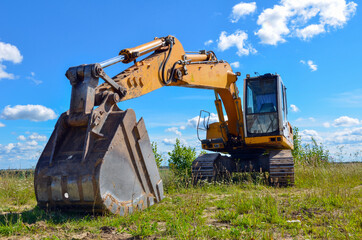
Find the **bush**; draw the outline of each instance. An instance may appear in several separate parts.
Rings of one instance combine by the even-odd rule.
[[[297,127],[293,127],[293,141],[294,149],[292,150],[292,154],[294,159],[299,158],[302,153],[303,148],[301,138],[299,134],[299,129]]]
[[[292,152],[294,159],[294,160],[296,164],[317,166],[328,163],[330,158],[329,151],[325,149],[325,147],[320,143],[318,144],[314,138],[310,139],[313,141],[311,143],[303,144],[301,138],[299,134],[299,130],[296,126],[293,129],[293,134],[294,149]]]
[[[161,166],[162,160],[163,162],[163,158],[162,154],[158,153],[158,149],[157,144],[156,142],[152,142],[151,144],[152,146],[152,150],[154,154],[156,163],[158,168],[162,167]]]
[[[187,147],[182,144],[181,144],[179,139],[176,139],[176,142],[172,151],[168,153],[169,157],[169,166],[171,171],[178,177],[185,180],[190,178],[191,176],[191,171],[192,163],[195,159],[196,157],[196,153],[195,148]]]

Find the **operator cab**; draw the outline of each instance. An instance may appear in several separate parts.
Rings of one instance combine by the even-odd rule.
[[[255,77],[247,77],[244,82],[244,124],[245,124],[244,128],[246,140],[246,144],[255,145],[259,145],[268,144],[272,147],[278,148],[287,146],[291,147],[293,142],[292,133],[292,129],[287,120],[287,112],[286,89],[280,76],[275,74],[266,74]]]

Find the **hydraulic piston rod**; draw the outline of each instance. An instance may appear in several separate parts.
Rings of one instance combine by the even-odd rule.
[[[124,55],[119,55],[117,56],[112,58],[104,61],[100,63],[99,63],[102,68],[105,68],[120,62],[124,60],[125,59]]]
[[[99,63],[102,68],[105,68],[115,64],[121,62],[127,63],[132,61],[138,57],[139,57],[157,49],[165,45],[165,38],[160,38],[139,46],[133,48],[123,49],[118,56],[112,58]]]

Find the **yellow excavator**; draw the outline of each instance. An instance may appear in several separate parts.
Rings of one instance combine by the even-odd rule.
[[[164,198],[162,181],[158,172],[148,134],[142,117],[138,122],[133,109],[121,110],[116,104],[120,102],[138,97],[165,86],[173,86],[208,89],[214,90],[218,122],[209,123],[210,114],[201,110],[197,129],[199,138],[202,130],[206,131],[206,138],[201,140],[202,148],[216,153],[204,154],[193,161],[192,170],[194,180],[214,180],[234,172],[253,171],[269,172],[270,184],[275,185],[294,185],[294,166],[291,151],[293,147],[292,127],[287,120],[286,88],[278,74],[266,74],[253,77],[246,75],[242,102],[236,83],[240,73],[234,73],[227,62],[218,59],[213,51],[185,52],[180,42],[173,36],[161,37],[139,46],[122,50],[118,56],[100,63],[84,65],[69,68],[66,75],[72,86],[70,109],[61,115],[49,140],[36,165],[34,185],[38,206],[45,208],[54,208],[72,211],[110,212],[121,215],[129,214],[138,209],[142,210],[160,201]],[[119,62],[135,64],[111,78],[105,73],[104,69]],[[99,78],[105,82],[99,85]],[[225,110],[227,118],[223,115]]]

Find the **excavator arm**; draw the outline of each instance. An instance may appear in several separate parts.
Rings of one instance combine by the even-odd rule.
[[[238,90],[236,86],[237,74],[233,72],[230,66],[227,62],[217,59],[215,55],[212,51],[202,51],[190,54],[185,53],[182,45],[174,36],[170,36],[163,38],[158,38],[150,42],[134,48],[121,50],[119,57],[114,58],[115,61],[121,61],[127,63],[134,61],[134,65],[125,70],[113,77],[114,82],[118,84],[124,90],[125,94],[118,101],[123,101],[141,96],[164,86],[174,86],[215,90],[216,101],[215,102],[220,121],[224,123],[224,127],[227,126],[226,132],[232,136],[237,137],[243,137],[243,116],[241,106],[241,100],[238,95]],[[115,91],[116,89],[109,82],[105,82],[96,88],[97,99],[107,91]],[[228,117],[227,125],[225,122],[222,110],[222,103]],[[144,59],[137,61],[142,55],[155,51]],[[106,61],[107,66],[115,62]]]

